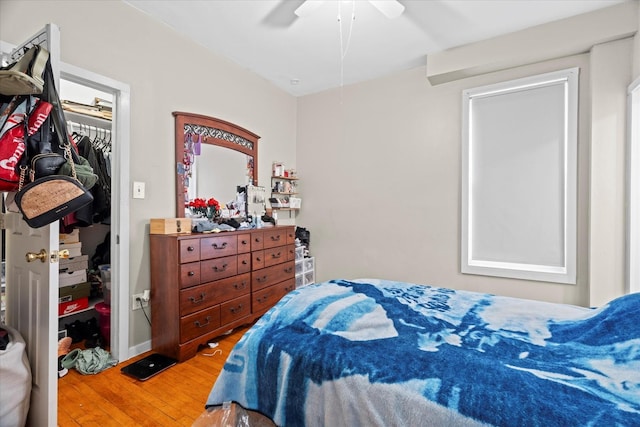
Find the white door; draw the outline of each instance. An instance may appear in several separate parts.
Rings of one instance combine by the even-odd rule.
[[[55,426],[57,422],[57,361],[58,273],[57,251],[59,241],[58,222],[38,229],[31,229],[22,219],[21,214],[9,213],[5,215],[6,241],[8,249],[6,261],[7,324],[18,330],[25,340],[32,373],[32,391],[28,425],[37,426]],[[27,254],[36,255],[31,262],[27,261]]]
[[[59,226],[57,221],[47,226],[32,230],[22,219],[21,214],[9,213],[5,215],[6,243],[7,250],[6,257],[6,323],[17,329],[25,340],[32,373],[32,390],[29,415],[27,426],[57,426],[57,352],[58,296],[58,270],[57,253],[59,241]],[[39,44],[49,50],[54,76],[59,76],[60,35],[58,27],[49,23],[45,28],[13,52],[19,52],[20,47]],[[43,254],[32,262],[27,262],[26,254]]]

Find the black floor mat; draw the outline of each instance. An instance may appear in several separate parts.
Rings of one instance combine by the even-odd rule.
[[[176,364],[178,360],[156,353],[154,353],[127,366],[121,368],[121,372],[126,375],[133,377],[141,381],[144,381]]]

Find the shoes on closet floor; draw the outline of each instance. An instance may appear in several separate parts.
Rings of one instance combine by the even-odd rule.
[[[65,324],[65,328],[67,331],[67,335],[71,338],[73,343],[81,342],[84,338],[84,325],[80,320],[76,320],[70,324]]]
[[[59,340],[58,347],[58,357],[63,356],[69,353],[71,344],[72,344],[72,338],[67,336]]]
[[[64,357],[64,355],[58,357],[58,378],[62,378],[64,376],[68,373],[68,369],[62,366],[62,360]]]
[[[84,331],[85,347],[90,348],[101,347],[103,342],[100,331],[98,323],[95,317],[86,321],[84,325]]]

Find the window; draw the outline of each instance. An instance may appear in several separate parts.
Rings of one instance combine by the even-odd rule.
[[[577,129],[578,68],[559,71],[467,90],[463,92],[462,177],[461,269],[463,273],[576,284]]]

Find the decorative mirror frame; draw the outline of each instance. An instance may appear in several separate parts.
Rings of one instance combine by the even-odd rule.
[[[216,118],[198,114],[182,112],[173,112],[175,119],[175,148],[176,170],[176,218],[184,217],[185,205],[184,189],[185,183],[184,168],[185,148],[185,133],[190,132],[203,136],[202,143],[215,145],[240,152],[253,158],[253,164],[252,185],[258,185],[258,144],[259,136],[241,127],[229,122]]]

